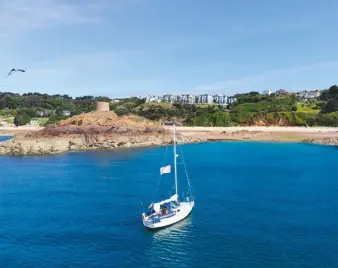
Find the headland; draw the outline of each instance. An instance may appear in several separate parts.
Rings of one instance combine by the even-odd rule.
[[[98,111],[75,116],[43,128],[17,128],[12,130],[8,129],[1,133],[5,135],[14,135],[14,138],[8,141],[0,143],[0,155],[43,155],[85,150],[156,146],[170,144],[172,141],[171,126],[162,127],[159,122],[148,120],[142,117],[133,115],[117,116],[114,112],[106,111]],[[323,144],[338,145],[338,128],[317,127],[200,127],[177,127],[177,137],[179,142],[183,143],[187,143],[211,141],[265,141],[288,142],[302,142]]]

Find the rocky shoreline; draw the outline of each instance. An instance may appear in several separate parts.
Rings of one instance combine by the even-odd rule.
[[[0,143],[0,155],[43,155],[90,150],[140,147],[160,146],[161,145],[171,144],[172,140],[171,135],[151,135],[141,136],[143,135],[135,136],[115,136],[111,135],[107,136],[100,135],[96,135],[89,137],[85,137],[81,135],[64,138],[49,138],[29,139],[22,137],[15,137],[11,140]],[[182,143],[190,143],[204,141],[201,139],[195,139],[183,137],[178,135],[178,141]]]
[[[127,116],[119,117],[112,112],[94,112],[73,117],[50,126],[38,131],[15,135],[13,139],[0,143],[0,155],[43,155],[90,150],[157,146],[171,144],[172,140],[171,128],[163,128],[157,122],[153,122],[137,116]],[[338,145],[338,132],[332,129],[326,131],[318,130],[311,132],[307,129],[306,131],[284,131],[277,129],[251,129],[253,130],[234,128],[234,130],[227,128],[199,128],[177,127],[177,138],[180,143],[189,143],[211,141],[264,141],[287,142],[301,142],[317,144],[334,145]]]
[[[320,138],[304,140],[305,143],[317,144],[324,145],[328,145],[337,146],[338,148],[338,137],[331,137],[327,138]]]
[[[19,135],[8,141],[0,143],[0,155],[48,155],[61,153],[82,151],[104,149],[106,150],[120,148],[129,148],[146,147],[167,145],[172,143],[172,136],[170,132],[161,129],[160,133],[156,132],[152,133],[133,135],[119,135],[113,134],[105,135],[101,134],[81,135],[81,134],[56,137],[39,137],[23,135]],[[199,135],[189,136],[178,133],[177,138],[179,143],[193,143],[211,141],[264,141],[287,142],[302,142],[312,144],[331,145],[338,146],[338,136],[334,137],[298,140],[296,138],[276,137],[272,138],[271,133],[264,133],[258,132],[250,133],[246,131],[241,131],[230,133],[220,133],[221,136],[217,135]]]
[[[132,116],[119,117],[112,112],[93,112],[68,119],[47,127],[39,131],[26,134],[17,135],[11,140],[0,143],[0,155],[42,155],[98,149],[107,149],[154,146],[164,145],[172,143],[172,136],[171,132],[159,126],[156,122],[152,122],[143,118]],[[202,139],[195,137],[188,137],[178,134],[177,137],[179,142],[185,143],[202,141]]]

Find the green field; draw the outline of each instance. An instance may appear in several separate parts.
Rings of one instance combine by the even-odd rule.
[[[316,108],[316,104],[307,104],[297,103],[297,111],[303,113],[307,113],[318,114],[320,111],[321,110]]]

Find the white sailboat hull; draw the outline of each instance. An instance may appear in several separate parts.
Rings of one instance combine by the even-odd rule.
[[[150,229],[155,229],[162,228],[167,226],[172,225],[182,220],[188,216],[192,210],[194,206],[194,201],[189,201],[191,202],[181,202],[179,206],[175,209],[172,216],[170,215],[167,216],[165,215],[158,218],[154,219],[154,217],[144,217],[143,222],[144,226]]]

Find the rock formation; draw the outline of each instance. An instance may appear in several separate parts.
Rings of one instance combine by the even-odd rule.
[[[141,117],[131,115],[119,117],[113,112],[92,112],[90,113],[78,115],[46,127],[40,131],[23,135],[16,136],[11,140],[6,142],[0,143],[0,155],[36,155],[62,153],[62,152],[88,150],[93,149],[109,149],[121,147],[135,147],[150,146],[168,144],[172,142],[172,134],[160,126],[157,122],[153,122]],[[178,140],[185,142],[197,141],[190,138],[178,134]]]
[[[338,136],[334,137],[322,138],[310,139],[304,140],[305,143],[309,143],[325,145],[334,145],[338,146]]]

